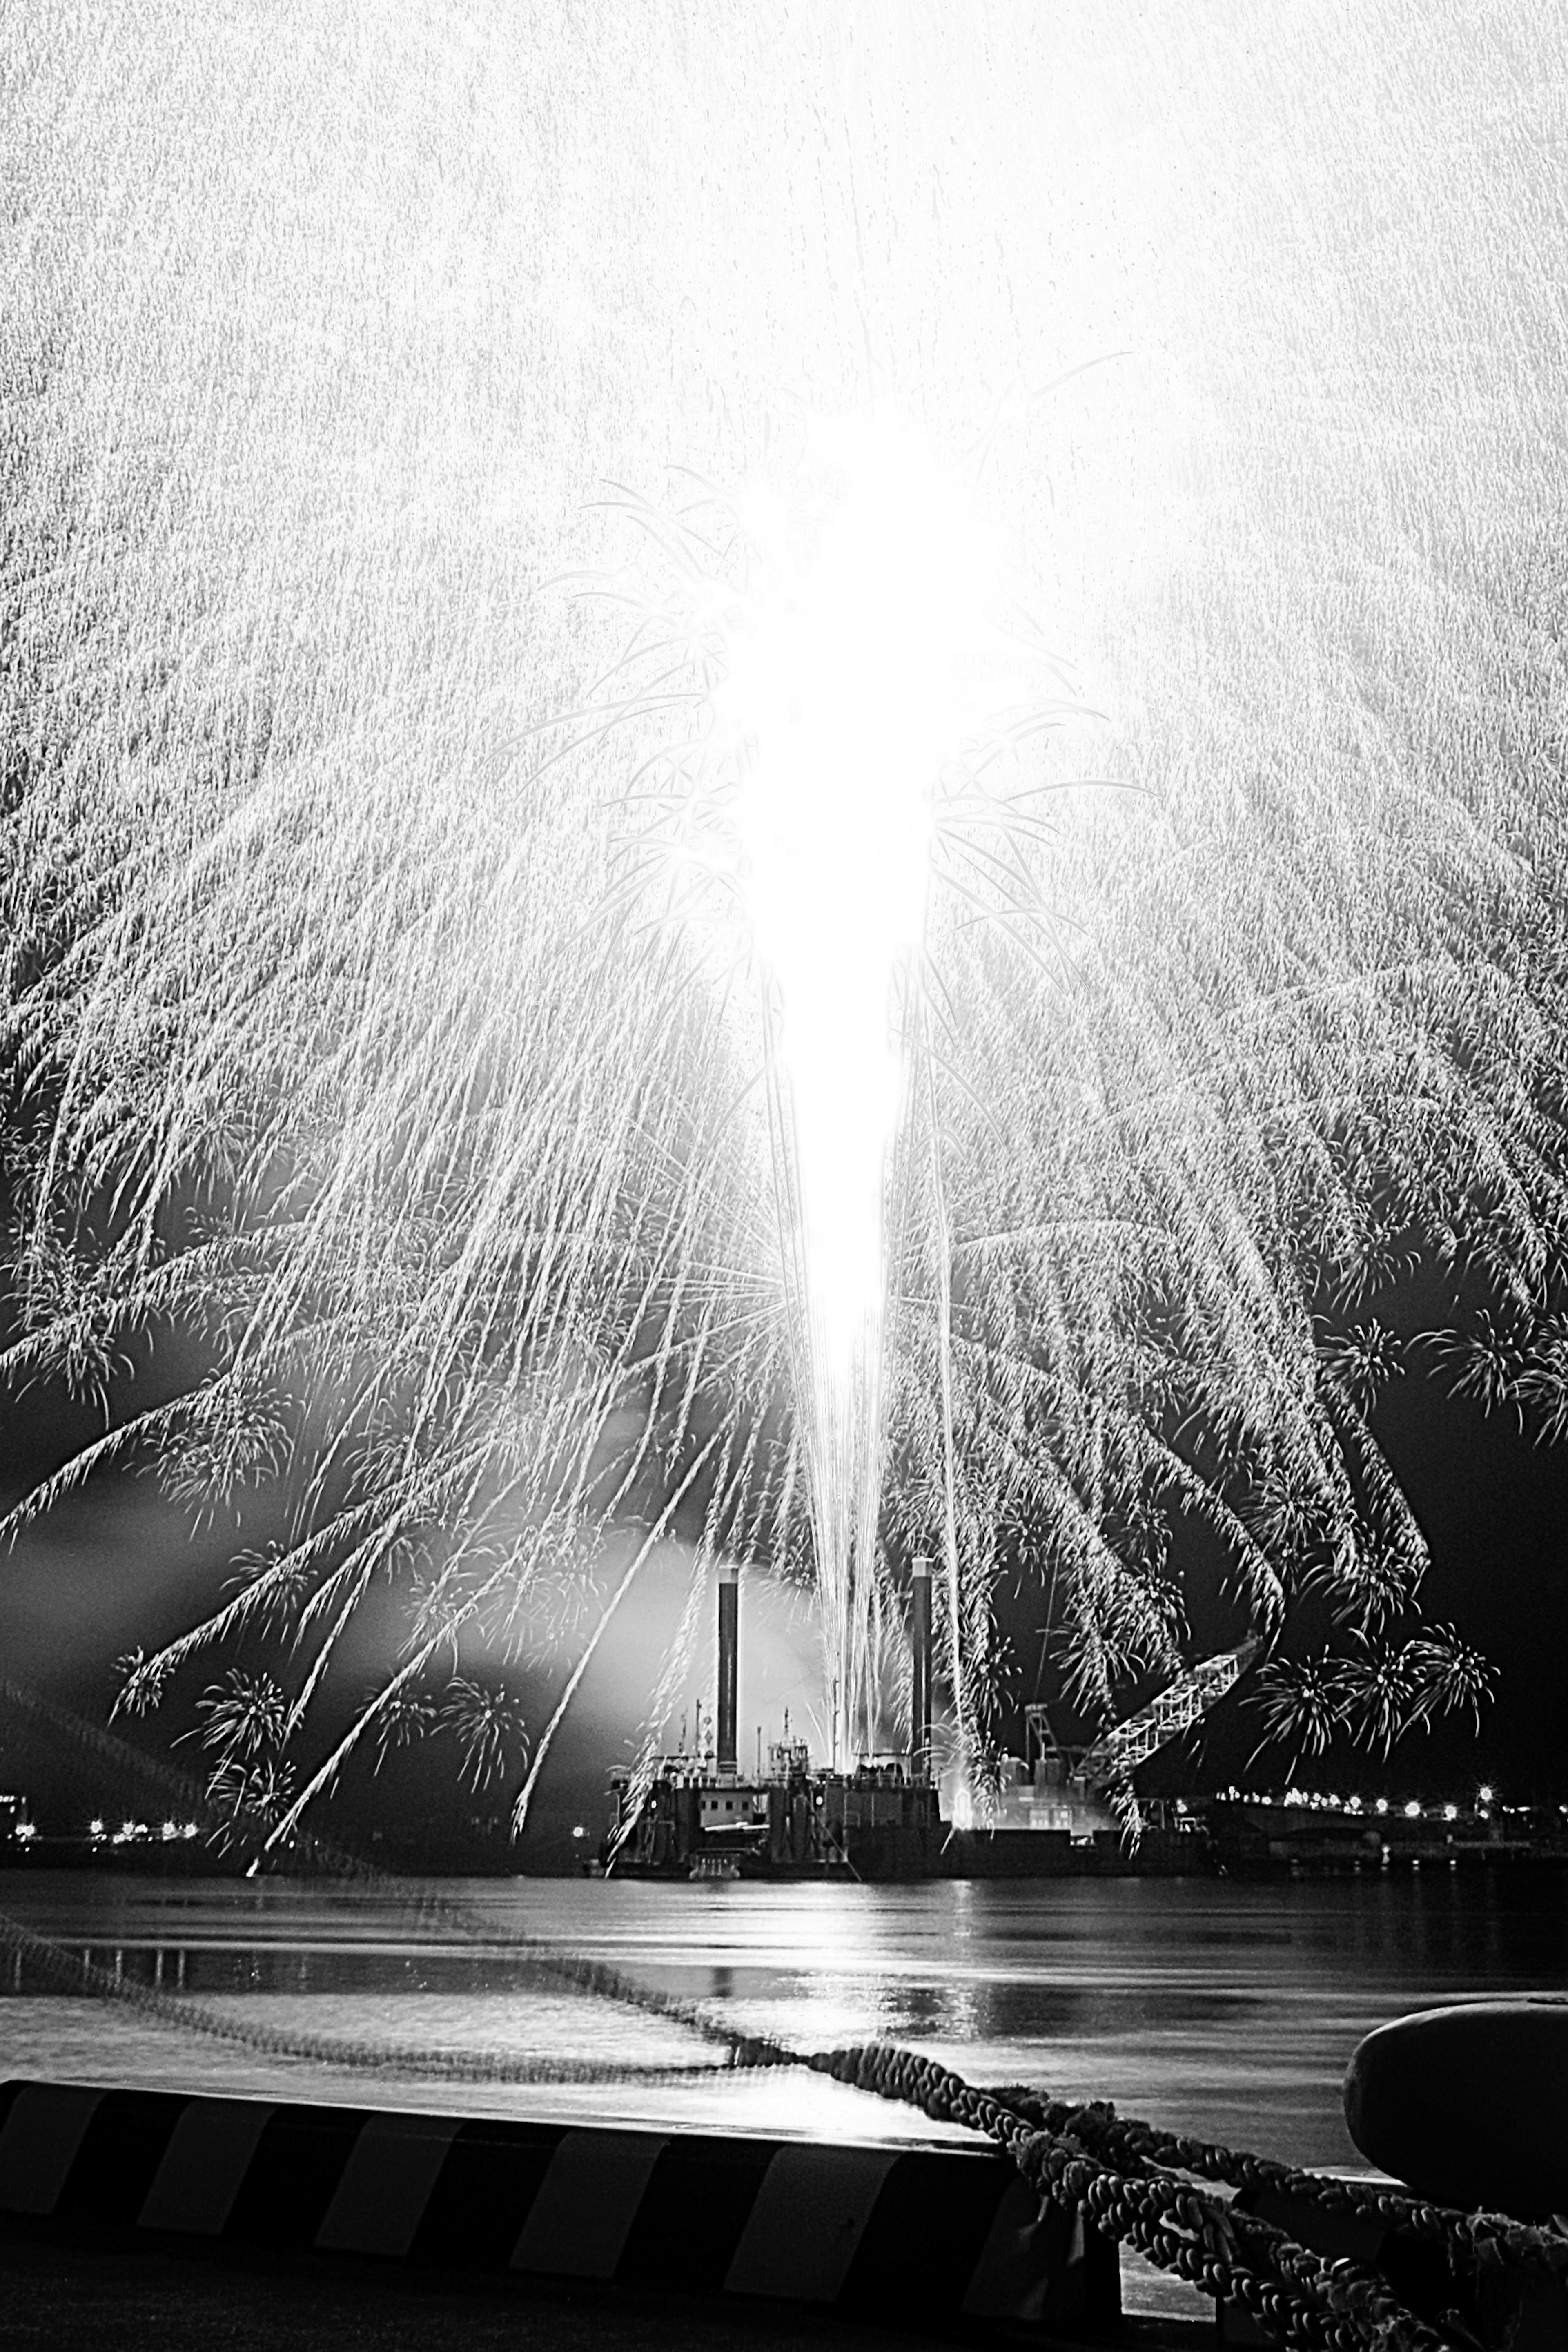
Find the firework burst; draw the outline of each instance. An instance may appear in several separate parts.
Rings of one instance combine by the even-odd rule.
[[[99,1475],[153,1465],[192,1512],[231,1512],[244,1578],[131,1673],[130,1701],[194,1698],[199,1654],[273,1644],[298,1778],[279,1829],[445,1671],[555,1647],[574,1661],[670,1532],[823,1587],[873,1706],[895,1628],[892,1571],[915,1550],[945,1564],[947,1681],[969,1759],[984,1755],[1005,1674],[992,1606],[998,1565],[1054,1584],[1080,1696],[1101,1710],[1183,1642],[1186,1531],[1201,1522],[1264,1627],[1322,1592],[1403,1661],[1406,1713],[1479,1691],[1465,1662],[1408,1654],[1425,1553],[1371,1429],[1402,1268],[1452,1278],[1457,1376],[1552,1435],[1567,1421],[1559,121],[1513,87],[1507,41],[1477,47],[1392,1],[1245,66],[1145,31],[1102,70],[1102,12],[987,18],[994,51],[933,16],[905,58],[869,16],[743,69],[721,11],[649,83],[648,144],[622,135],[644,79],[610,34],[549,37],[532,17],[291,6],[251,28],[242,16],[198,36],[157,8],[21,10],[16,295],[5,308],[4,900],[15,1380],[109,1402],[109,1426],[21,1506],[13,1528]],[[565,550],[602,578],[623,522],[581,515],[606,473],[651,495],[670,450],[730,484],[754,478],[770,385],[810,353],[811,397],[845,412],[871,321],[945,448],[974,415],[976,353],[1038,371],[1007,322],[1071,319],[1071,352],[1108,351],[1135,327],[1172,358],[1096,382],[1126,428],[1097,457],[1049,404],[987,440],[995,505],[1085,625],[1117,689],[1092,761],[1139,793],[1083,790],[1079,730],[1008,742],[995,673],[956,726],[924,604],[906,602],[945,525],[929,499],[883,496],[873,600],[889,624],[879,719],[797,719],[768,612],[787,617],[812,551],[737,495],[761,566],[747,581],[715,528],[717,510],[665,520],[670,578],[631,583],[641,621],[688,598],[662,649],[622,610],[538,593]],[[1270,146],[1247,234],[1204,211],[1175,136],[1074,261],[1065,217],[1138,121],[1183,109],[1195,152],[1240,122]],[[697,78],[730,120],[731,84],[777,87],[744,204],[664,135]],[[821,76],[844,90],[853,168],[807,191],[862,291],[841,300],[833,263],[800,265],[796,161],[819,122]],[[1406,224],[1348,273],[1318,255],[1322,204],[1272,156],[1332,152],[1344,215]],[[819,951],[737,891],[837,843],[812,916]],[[345,1729],[345,1632],[389,1587],[402,1641]],[[973,193],[929,160],[954,149],[945,108],[993,61]],[[138,1412],[125,1363],[177,1329],[205,1376]],[[1377,79],[1389,131],[1362,149],[1317,92]],[[842,671],[873,668],[864,614],[814,625]],[[641,213],[657,152],[696,226]],[[879,784],[823,808],[831,778],[888,756]],[[779,318],[728,309],[730,282],[766,289]]]
[[[934,1234],[941,1381],[941,1521],[953,1656],[963,1651],[951,1380],[952,1253],[942,1166],[938,1072],[952,1073],[952,1009],[929,943],[944,894],[1041,961],[1055,941],[1032,862],[1049,838],[1037,781],[1018,772],[1023,746],[1071,713],[1060,666],[1004,591],[974,501],[907,425],[877,413],[810,425],[792,475],[672,516],[628,500],[626,508],[672,576],[660,594],[643,569],[615,584],[643,612],[637,634],[602,690],[610,722],[690,702],[696,725],[638,771],[607,916],[653,930],[676,922],[699,941],[719,982],[746,967],[758,993],[750,1027],[766,1109],[786,1349],[801,1412],[827,1669],[829,1754],[837,1765],[885,1742],[876,1633],[888,1587],[880,1534],[893,1230],[908,1222],[911,1168],[895,1166],[914,1097],[923,1116],[919,1192]],[[956,1680],[960,1751],[968,1749],[962,1675]]]

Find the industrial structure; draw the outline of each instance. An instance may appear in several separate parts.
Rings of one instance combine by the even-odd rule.
[[[850,1773],[813,1769],[807,1742],[792,1735],[787,1712],[781,1736],[750,1772],[741,1771],[737,1748],[738,1573],[733,1562],[722,1565],[717,1589],[717,1707],[706,1718],[699,1706],[692,1744],[612,1773],[612,1819],[594,1870],[632,1875],[709,1877],[917,1876],[935,1869],[942,1836],[937,1791],[931,1771],[930,1562],[920,1559],[914,1564],[911,1622],[911,1746],[906,1755],[864,1759]]]
[[[1159,1748],[1192,1727],[1244,1674],[1260,1645],[1250,1639],[1178,1676],[1147,1706],[1084,1748],[1061,1744],[1043,1706],[1026,1709],[1026,1756],[1003,1759],[992,1819],[980,1828],[958,1829],[943,1821],[933,1760],[931,1563],[917,1558],[910,1580],[910,1745],[904,1753],[863,1759],[849,1772],[813,1768],[807,1742],[792,1735],[787,1712],[781,1736],[743,1770],[737,1742],[739,1574],[732,1562],[721,1568],[717,1603],[717,1696],[713,1712],[698,1707],[694,1735],[674,1749],[611,1773],[612,1822],[591,1872],[630,1876],[912,1878],[930,1875],[1031,1876],[1089,1871],[1196,1869],[1205,1866],[1201,1825],[1195,1815],[1171,1828],[1147,1828],[1134,1848],[1124,1833],[1139,1821],[1130,1776]]]
[[[1232,1649],[1210,1657],[1178,1676],[1145,1706],[1083,1748],[1066,1747],[1058,1741],[1046,1707],[1037,1704],[1025,1707],[1026,1758],[1005,1759],[996,1816],[997,1829],[1066,1832],[1074,1840],[1124,1829],[1128,1822],[1133,1774],[1162,1748],[1191,1728],[1235,1685],[1262,1647],[1258,1637],[1250,1637]]]

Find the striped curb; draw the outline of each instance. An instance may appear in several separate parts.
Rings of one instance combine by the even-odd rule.
[[[1073,2213],[1040,2206],[1006,2158],[982,2147],[899,2149],[676,2132],[664,2133],[33,2082],[0,2084],[0,2210],[78,2227],[157,2231],[463,2269],[610,2282],[630,2286],[809,2302],[852,2312],[1036,2322],[1055,2328],[1111,2325],[1121,2309],[1117,2249]]]

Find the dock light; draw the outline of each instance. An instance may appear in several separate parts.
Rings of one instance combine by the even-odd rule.
[[[16,1825],[14,1833],[16,1841],[22,1843],[28,1843],[37,1835],[37,1826],[30,1821],[18,1821]]]
[[[96,1839],[104,1836],[106,1824],[102,1818],[94,1818],[89,1822],[89,1836]]]
[[[179,1833],[179,1826],[173,1820],[165,1820],[162,1825],[161,1835],[165,1840],[173,1840]]]
[[[1388,1810],[1388,1804],[1385,1799],[1379,1798],[1375,1803],[1375,1811],[1379,1815],[1385,1815]]]
[[[1494,1791],[1491,1786],[1488,1784],[1481,1784],[1477,1791],[1480,1804],[1489,1805],[1493,1801]]]
[[[1418,1802],[1412,1801],[1406,1804],[1404,1811],[1406,1818],[1414,1820],[1421,1817],[1422,1808]]]
[[[571,1833],[574,1840],[581,1840],[587,1833],[584,1825],[579,1824],[573,1826]]]
[[[1451,1822],[1457,1820],[1458,1810],[1455,1803],[1446,1803],[1443,1808],[1443,1816],[1446,1821]]]

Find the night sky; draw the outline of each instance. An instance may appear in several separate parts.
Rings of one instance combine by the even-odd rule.
[[[1342,1793],[1463,1797],[1487,1780],[1512,1801],[1554,1803],[1568,1798],[1560,1663],[1568,1651],[1568,1584],[1563,1538],[1568,1455],[1533,1444],[1514,1422],[1447,1395],[1440,1377],[1421,1375],[1419,1361],[1380,1399],[1375,1426],[1417,1509],[1433,1557],[1421,1600],[1426,1617],[1454,1623],[1496,1666],[1496,1694],[1476,1733],[1467,1719],[1408,1732],[1388,1759],[1354,1754],[1346,1740],[1291,1770],[1290,1749],[1275,1746],[1249,1766],[1261,1727],[1242,1686],[1196,1734],[1165,1752],[1145,1776],[1151,1792],[1296,1784]],[[236,1531],[223,1513],[201,1527],[163,1499],[152,1476],[104,1475],[19,1541],[0,1572],[0,1659],[4,1669],[95,1724],[104,1724],[119,1684],[113,1663],[128,1649],[175,1635],[225,1585]],[[551,1758],[520,1857],[525,1868],[564,1868],[581,1856],[579,1824],[596,1839],[604,1822],[606,1769],[634,1752],[651,1660],[673,1633],[685,1588],[685,1559],[674,1546],[589,1677]],[[313,1817],[319,1832],[369,1855],[389,1820],[415,1815],[436,1845],[500,1807],[499,1788],[473,1800],[459,1789],[452,1742],[434,1739],[392,1757],[380,1775],[350,1766],[336,1796]],[[798,1725],[810,1688],[810,1641],[798,1601],[780,1617],[753,1589],[743,1588],[742,1748],[749,1755],[757,1716],[771,1738],[792,1690]],[[8,1723],[0,1782],[25,1781],[42,1814],[64,1829],[92,1803],[144,1814],[168,1801],[148,1789],[115,1788],[112,1767],[63,1760],[57,1743]],[[94,1411],[37,1396],[12,1404],[5,1428],[13,1496],[96,1431]],[[1001,1615],[1013,1648],[1014,1737],[1022,1747],[1021,1702],[1044,1695],[1065,1730],[1088,1728],[1061,1699],[1059,1667],[1040,1669],[1040,1593],[1004,1587]],[[197,1772],[200,1749],[167,1744],[191,1723],[190,1700],[230,1664],[277,1664],[276,1654],[251,1643],[198,1662],[162,1714],[117,1728],[133,1744]],[[1239,1639],[1245,1622],[1218,1592],[1213,1567],[1194,1546],[1187,1584],[1194,1657]],[[386,1612],[343,1680],[353,1695],[369,1682],[398,1629]],[[525,1693],[531,1722],[542,1718],[559,1673],[519,1676],[497,1668]],[[711,1642],[705,1633],[695,1664],[692,1696],[711,1697]],[[156,1373],[150,1352],[118,1401],[152,1394]],[[189,1359],[171,1350],[169,1371]]]
[[[936,904],[935,858],[954,738],[899,733],[935,677],[922,630],[939,598],[900,593],[936,546],[934,481],[973,478],[1033,662],[1061,654],[1069,723],[1030,789],[1054,793],[1069,772],[1137,789],[1088,804],[1017,881],[1003,856],[953,889],[930,936],[973,984],[952,1031],[969,1058],[941,1104],[928,1054],[928,1152],[899,1210],[923,1323],[910,1317],[905,1437],[937,1513],[938,1201],[1012,1223],[968,1261],[975,1330],[1000,1361],[1010,1251],[1057,1213],[1095,1232],[1147,1223],[1220,1370],[1206,1395],[1236,1459],[1311,1485],[1294,1406],[1312,1384],[1312,1334],[1283,1266],[1375,1230],[1409,1096],[1430,1121],[1412,1152],[1427,1231],[1468,1202],[1528,1304],[1553,1298],[1549,1237],[1537,1263],[1510,1204],[1523,1187],[1471,1171],[1454,1112],[1477,1104],[1534,1183],[1529,1244],[1568,1228],[1560,1161],[1564,814],[1561,551],[1568,535],[1563,397],[1564,26],[1529,1],[1322,0],[1286,36],[1239,30],[1245,11],[586,6],[444,16],[290,5],[194,27],[130,5],[86,37],[46,0],[19,9],[18,299],[0,319],[0,762],[12,998],[66,974],[8,1143],[38,1177],[68,1062],[83,1157],[165,1192],[148,1208],[160,1246],[241,1162],[275,1256],[232,1313],[275,1351],[246,1366],[311,1437],[388,1370],[321,1495],[334,1507],[350,1476],[388,1477],[411,1395],[423,1464],[479,1460],[455,1522],[482,1521],[520,1425],[547,1438],[504,1537],[543,1523],[559,1459],[577,1440],[549,1419],[583,1364],[605,1431],[633,1413],[651,1298],[680,1294],[658,1365],[678,1398],[694,1330],[721,1353],[732,1323],[762,1334],[746,1396],[758,1430],[776,1411],[781,1368],[825,1325],[773,1217],[756,1210],[789,1157],[754,1086],[806,1002],[816,1003],[819,1076],[853,1027],[817,971],[876,930],[883,868],[915,875],[911,903]],[[797,804],[828,750],[861,782],[894,740],[929,836],[873,823],[847,786],[773,865],[808,888],[785,970],[748,853],[719,877],[666,982],[664,917],[594,928],[630,844],[619,824],[663,722],[643,707],[634,742],[589,727],[580,761],[555,758],[625,654],[624,613],[686,609],[626,551],[674,500],[779,527],[789,462],[882,461],[877,595],[838,579],[812,651],[845,686],[850,625],[894,615],[874,723],[851,692],[788,772]],[[1300,1769],[1317,1787],[1460,1795],[1484,1778],[1523,1801],[1568,1799],[1560,1663],[1568,1655],[1568,1455],[1455,1399],[1418,1346],[1370,1412],[1432,1567],[1418,1600],[1498,1672],[1478,1734],[1461,1720],[1409,1735],[1388,1762],[1336,1750]],[[210,1611],[287,1518],[287,1499],[253,1488],[235,1512],[176,1507],[150,1468],[113,1468],[26,1531],[0,1562],[0,1666],[101,1724],[124,1653],[156,1649]],[[635,1747],[704,1530],[682,1515],[586,1682],[541,1785],[530,1853],[564,1861],[602,1818],[603,1767]],[[1089,1363],[1094,1260],[1051,1244],[1015,1277],[1072,1401],[1039,1406],[1061,1441],[1061,1491],[1103,1494]],[[449,1738],[395,1757],[378,1782],[360,1759],[319,1816],[361,1841],[392,1820],[495,1814],[516,1783],[470,1798]],[[742,1739],[810,1708],[811,1643],[787,1595],[743,1604]],[[0,1492],[13,1500],[101,1433],[103,1412],[46,1387],[0,1399]],[[334,1662],[301,1753],[316,1761],[402,1653],[401,1605],[377,1582]],[[91,1295],[112,1217],[68,1165],[35,1267],[37,1299]],[[1234,1700],[1152,1776],[1168,1785],[1273,1780],[1291,1768]],[[193,1339],[140,1330],[114,1378],[110,1419],[198,1383],[211,1368]],[[1006,1706],[1061,1695],[1040,1591],[1004,1575]],[[1186,1585],[1188,1654],[1229,1645],[1245,1631],[1210,1546],[1184,1523],[1173,1558]],[[690,640],[729,688],[763,609],[703,572]],[[218,1675],[287,1654],[248,1636],[183,1668],[163,1712],[127,1735],[164,1751]],[[465,1631],[456,1670],[507,1679],[545,1719],[583,1637],[573,1623],[544,1664],[512,1664]],[[1322,1140],[1385,1149],[1333,1240],[1303,1177]],[[1426,1263],[1374,1306],[1406,1337],[1474,1314]],[[892,974],[919,962],[895,925],[870,980],[870,1036],[888,1062]],[[835,1069],[831,1150],[852,1129],[864,1147],[865,1066]],[[798,754],[799,676],[757,705]],[[683,1404],[661,1428],[662,1475],[706,1426]],[[1268,1332],[1297,1352],[1278,1389],[1248,1349]],[[1285,1630],[1298,1655],[1333,1632],[1313,1600]],[[11,1736],[0,1782],[55,1769]],[[917,1123],[888,1112],[878,1183]],[[1033,1496],[1006,1443],[992,1489]],[[1071,954],[1045,970],[1059,884]]]

